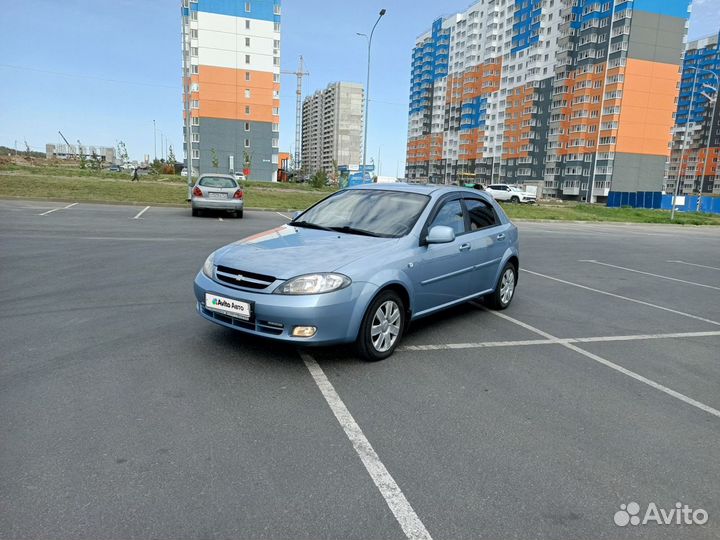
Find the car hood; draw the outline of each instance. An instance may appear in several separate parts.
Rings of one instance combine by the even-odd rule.
[[[321,272],[332,272],[358,259],[368,256],[376,256],[381,249],[399,242],[394,238],[379,238],[296,227],[285,225],[248,237],[218,250],[215,257],[215,264],[255,273],[273,276],[279,279],[287,279],[303,274]]]

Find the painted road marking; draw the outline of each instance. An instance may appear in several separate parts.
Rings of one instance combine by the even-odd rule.
[[[276,211],[275,213],[287,219],[292,220],[293,218],[282,213]]]
[[[672,313],[678,315],[705,322],[713,325],[720,326],[720,322],[698,316],[640,300],[597,289],[583,285],[571,282],[537,272],[525,269],[521,269],[521,271],[568,285],[587,290],[608,296],[628,301]]]
[[[131,219],[141,219],[141,217],[145,212],[151,208],[151,206],[147,206]]]
[[[720,290],[720,287],[708,285],[676,278],[661,275],[629,268],[593,260],[580,260],[577,262],[581,262],[599,265],[645,275],[658,278],[682,283],[695,286],[717,290]]]
[[[560,339],[539,329],[500,312],[487,310],[489,313],[527,329],[550,340],[554,340],[560,345],[632,378],[712,415],[720,418],[720,411],[703,403],[693,399],[685,395],[614,363],[595,354],[582,349],[571,343],[564,342]]]
[[[413,540],[432,540],[429,533],[407,500],[405,496],[380,459],[370,443],[336,391],[320,366],[313,357],[304,352],[298,352],[333,413],[340,424],[366,469],[402,528],[407,538]]]
[[[720,331],[705,331],[703,332],[687,332],[656,334],[648,334],[568,338],[533,340],[499,341],[491,342],[463,343],[434,344],[426,345],[409,345],[398,347],[397,351],[424,351],[505,347],[561,344],[568,343],[585,343],[631,341],[640,341],[660,339],[677,339],[699,337],[707,337],[720,336]]]
[[[73,203],[64,207],[60,207],[49,210],[40,214],[37,215],[41,216],[44,216],[59,210],[62,210],[71,208],[77,205],[79,203]]]
[[[709,269],[716,270],[720,271],[720,268],[716,267],[699,264],[691,263],[683,261],[677,260],[669,260],[665,262],[683,264],[685,265],[697,267]]]
[[[218,217],[218,221],[222,222],[223,220],[223,218],[222,217]]]

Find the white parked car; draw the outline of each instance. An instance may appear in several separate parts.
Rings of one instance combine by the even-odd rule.
[[[492,184],[487,187],[485,191],[494,197],[494,199],[498,201],[505,201],[515,203],[536,203],[536,195],[532,193],[523,190],[517,187],[506,184]]]
[[[245,175],[241,172],[234,172],[233,175],[236,181],[241,182],[246,180],[246,179]]]

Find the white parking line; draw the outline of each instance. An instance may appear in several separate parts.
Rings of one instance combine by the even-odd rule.
[[[141,217],[145,212],[151,208],[151,206],[147,206],[131,219],[141,219]]]
[[[569,349],[595,361],[632,378],[688,404],[717,417],[720,418],[720,411],[703,403],[693,399],[685,395],[614,363],[595,354],[584,350],[571,343],[568,343],[539,329],[500,312],[494,311],[488,311],[496,316],[520,326],[549,339],[554,340],[559,344]]]
[[[699,264],[691,263],[683,261],[677,260],[669,260],[665,262],[683,264],[685,265],[697,267],[709,269],[716,270],[720,271],[720,268],[716,267]]]
[[[661,275],[629,268],[593,260],[580,260],[577,262],[581,262],[599,265],[645,275],[658,278],[682,283],[695,286],[717,290],[720,290],[720,287],[713,286],[685,280]]]
[[[223,220],[223,218],[222,217],[218,217],[218,221],[222,222]]]
[[[405,496],[380,459],[370,443],[326,376],[322,369],[312,356],[304,352],[298,352],[314,380],[364,465],[404,532],[407,538],[413,540],[432,540],[428,531],[407,500]]]
[[[59,210],[62,210],[71,208],[77,205],[79,203],[73,203],[64,207],[60,207],[49,210],[40,214],[37,215],[41,216],[44,216]]]
[[[720,336],[720,331],[706,331],[702,332],[688,332],[657,334],[648,334],[568,338],[533,340],[499,341],[492,342],[458,343],[399,346],[398,351],[423,351],[446,350],[504,347],[543,345],[574,343],[612,342],[623,341],[640,341],[662,339],[670,339]]]
[[[523,272],[541,277],[571,286],[587,290],[608,296],[628,301],[668,312],[678,315],[705,322],[713,325],[720,326],[720,322],[669,308],[640,300],[624,296],[564,280],[537,272],[525,269],[521,269]]]
[[[275,213],[287,219],[292,220],[293,218],[282,213],[276,211]]]

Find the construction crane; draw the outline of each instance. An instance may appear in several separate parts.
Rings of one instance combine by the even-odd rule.
[[[298,67],[297,71],[280,71],[283,74],[295,75],[297,79],[296,96],[296,113],[295,148],[294,165],[296,171],[300,169],[301,157],[301,139],[302,117],[302,81],[304,76],[309,76],[310,72],[304,71],[304,65],[303,56],[300,54]]]
[[[71,146],[69,142],[66,138],[62,133],[61,131],[58,131],[59,134],[66,144],[67,146],[67,153],[69,154],[71,151]]]

